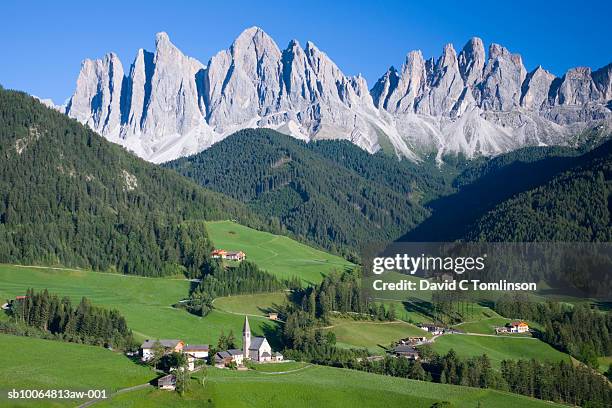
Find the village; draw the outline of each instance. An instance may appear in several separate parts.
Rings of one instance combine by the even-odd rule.
[[[158,350],[163,350],[163,354],[180,353],[186,357],[188,371],[195,371],[208,362],[218,368],[234,368],[238,370],[246,370],[248,362],[261,364],[283,362],[284,358],[281,353],[273,351],[266,337],[252,335],[247,315],[245,317],[242,336],[243,349],[232,349],[217,351],[214,355],[210,355],[211,347],[207,344],[187,344],[179,339],[173,339],[145,340],[140,347],[141,362],[149,362],[154,358]],[[166,390],[174,390],[176,386],[176,376],[171,373],[158,379],[158,388]]]
[[[388,353],[397,357],[404,357],[413,360],[420,360],[419,350],[415,347],[433,343],[437,337],[446,334],[465,334],[456,328],[447,328],[431,324],[417,324],[418,327],[434,336],[430,338],[423,336],[413,336],[402,339],[395,343]],[[495,334],[485,335],[483,336],[496,336],[506,334],[521,334],[530,332],[528,324],[523,321],[513,321],[503,326],[499,327],[495,327]],[[373,356],[370,360],[382,359],[382,356]]]

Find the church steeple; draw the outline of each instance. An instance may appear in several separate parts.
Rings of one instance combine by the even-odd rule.
[[[243,328],[243,354],[245,359],[250,357],[249,356],[249,350],[251,342],[251,332],[247,316],[245,316],[245,320]]]

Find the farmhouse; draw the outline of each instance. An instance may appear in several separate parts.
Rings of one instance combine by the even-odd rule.
[[[188,371],[194,371],[196,367],[196,362],[199,360],[203,360],[209,357],[209,345],[205,344],[203,345],[187,345],[183,348],[183,352],[186,354],[188,366]]]
[[[278,320],[278,313],[270,312],[269,314],[268,312],[268,317],[270,320],[274,320],[274,321]]]
[[[225,259],[227,255],[227,251],[226,250],[218,249],[217,250],[213,250],[211,254],[212,258],[217,259]]]
[[[393,354],[399,357],[405,357],[412,360],[418,360],[419,358],[419,354],[417,350],[411,346],[405,345],[400,344],[393,348]]]
[[[510,333],[524,333],[529,331],[529,327],[527,323],[523,321],[515,321],[510,323]]]
[[[158,340],[154,340],[146,339],[141,346],[141,361],[149,361],[154,355],[154,351],[155,347],[158,342],[164,350],[164,354],[168,354],[174,352],[181,352],[184,347],[184,343],[182,340],[168,339]]]
[[[238,349],[230,349],[230,350],[218,352],[214,357],[215,361],[215,366],[219,368],[223,368],[229,366],[233,361],[237,365],[242,365],[244,361],[244,355],[242,350]]]
[[[212,251],[211,256],[215,259],[224,259],[236,261],[241,261],[245,259],[246,259],[246,254],[242,251],[229,251],[221,249],[217,249],[217,250]]]
[[[172,391],[176,389],[176,378],[174,375],[170,374],[160,378],[157,380],[157,384],[159,389],[167,390],[171,390]]]
[[[496,327],[495,330],[496,334],[519,333],[524,333],[529,332],[529,327],[527,323],[523,321],[515,321],[510,323],[505,326],[500,327]]]
[[[398,344],[407,345],[419,345],[424,343],[427,342],[427,338],[424,336],[417,336],[413,337],[408,337],[400,340]]]
[[[422,329],[434,335],[439,335],[444,333],[444,328],[430,324],[422,324],[418,326]]]
[[[246,258],[246,254],[242,251],[238,251],[234,252],[230,251],[231,252],[227,252],[226,259],[231,260],[237,261],[241,261],[245,259]]]

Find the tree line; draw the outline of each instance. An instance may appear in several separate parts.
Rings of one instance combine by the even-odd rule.
[[[62,340],[64,341],[98,345],[121,349],[132,349],[136,347],[131,331],[128,327],[125,318],[116,310],[110,310],[92,305],[89,299],[83,297],[78,305],[74,306],[69,298],[50,294],[46,289],[36,293],[32,288],[27,290],[25,297],[10,301],[10,322],[3,327],[5,331],[15,334],[31,335]],[[36,330],[27,330],[28,327]]]
[[[189,298],[184,304],[188,311],[196,315],[205,316],[212,310],[212,302],[214,298],[233,295],[280,291],[287,287],[287,283],[280,280],[275,276],[261,269],[251,261],[242,261],[235,266],[226,266],[220,261],[207,256],[201,268],[201,279],[196,288],[190,293]]]
[[[525,294],[516,294],[502,296],[495,304],[495,311],[501,315],[512,318],[519,316],[524,319],[534,321],[542,325],[543,330],[539,335],[543,341],[562,351],[566,352],[592,367],[598,367],[597,357],[610,355],[612,351],[612,315],[593,309],[584,304],[577,304],[573,305],[551,301],[544,303],[531,301]]]
[[[353,314],[360,314],[362,318],[366,317],[375,319],[392,321],[396,319],[396,312],[394,306],[387,309],[383,305],[371,301],[362,289],[361,270],[357,268],[340,272],[335,271],[325,276],[320,284],[303,288],[294,288],[292,295],[293,302],[310,315],[325,322],[329,321],[330,315],[334,312]]]

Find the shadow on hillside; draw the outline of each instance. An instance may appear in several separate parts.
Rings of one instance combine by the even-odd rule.
[[[441,242],[452,241],[462,238],[474,222],[485,213],[501,202],[521,192],[532,189],[551,180],[555,176],[575,165],[579,157],[551,157],[533,162],[515,162],[491,171],[486,175],[463,187],[456,193],[429,202],[428,206],[432,211],[433,215],[396,241],[403,242]]]
[[[261,327],[263,334],[267,339],[270,344],[271,348],[276,351],[284,350],[284,344],[282,338],[282,331],[283,327],[281,323],[269,321],[264,323]]]

